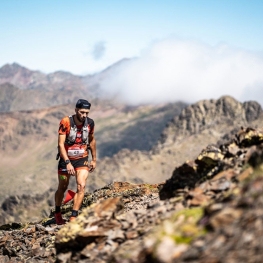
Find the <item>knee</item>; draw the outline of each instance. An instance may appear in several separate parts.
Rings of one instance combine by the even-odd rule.
[[[59,190],[65,192],[67,190],[68,186],[68,184],[59,184],[58,189]]]
[[[78,192],[84,192],[85,190],[85,184],[78,184],[78,187],[77,185]]]

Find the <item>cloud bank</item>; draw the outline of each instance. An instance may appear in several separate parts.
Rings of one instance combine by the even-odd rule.
[[[105,79],[101,87],[107,93],[118,95],[122,99],[131,104],[158,103],[167,102],[184,101],[190,103],[205,99],[217,99],[223,95],[229,95],[240,101],[255,100],[263,105],[263,56],[249,51],[231,47],[225,44],[220,44],[216,46],[211,46],[198,42],[189,40],[169,39],[156,42],[148,49],[144,50],[139,58],[133,59],[114,69]]]

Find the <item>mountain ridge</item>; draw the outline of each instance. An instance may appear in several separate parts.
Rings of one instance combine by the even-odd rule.
[[[216,100],[203,100],[184,108],[179,116],[175,116],[173,120],[172,120],[167,124],[167,128],[163,132],[162,137],[160,141],[161,144],[174,143],[176,137],[170,138],[167,134],[172,134],[171,130],[173,130],[175,134],[177,130],[181,130],[185,133],[189,135],[194,134],[200,132],[204,129],[207,129],[211,126],[216,125],[216,123],[222,121],[222,118],[224,118],[228,121],[229,125],[235,126],[238,125],[244,125],[249,122],[251,122],[258,118],[262,111],[261,105],[255,101],[250,101],[242,103],[239,102],[230,96],[223,96]]]
[[[76,76],[68,72],[64,72],[60,71],[48,74],[45,74],[39,71],[32,71],[16,63],[11,64],[6,64],[0,68],[0,92],[1,98],[4,98],[8,83],[17,88],[17,90],[14,94],[14,102],[10,97],[9,102],[10,107],[3,106],[6,101],[0,101],[0,112],[7,111],[15,111],[39,109],[63,104],[74,103],[81,97],[86,98],[95,99],[97,93],[97,88],[91,87],[88,80],[89,76],[84,77],[80,76]]]

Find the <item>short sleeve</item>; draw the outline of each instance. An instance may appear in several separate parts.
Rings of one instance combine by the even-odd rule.
[[[93,119],[88,118],[89,133],[92,134],[94,133],[95,124]]]
[[[62,135],[67,135],[65,134],[69,133],[70,127],[69,119],[68,117],[64,117],[60,122],[59,126],[58,133]]]

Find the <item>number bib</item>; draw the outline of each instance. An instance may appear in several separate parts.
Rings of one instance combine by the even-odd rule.
[[[82,148],[76,147],[70,147],[68,150],[68,157],[83,157],[83,156],[85,152],[86,151]]]

